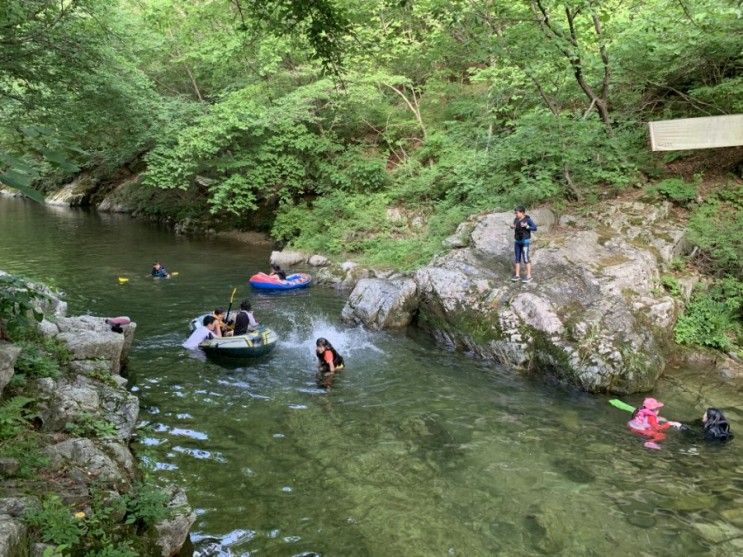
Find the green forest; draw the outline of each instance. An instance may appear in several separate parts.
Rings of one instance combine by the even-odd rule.
[[[275,239],[298,248],[361,258],[371,264],[410,268],[427,260],[465,217],[483,210],[549,203],[558,211],[567,206],[584,205],[668,178],[654,191],[683,205],[695,201],[703,175],[679,180],[666,166],[687,154],[653,155],[648,151],[647,120],[743,112],[742,6],[736,0],[546,0],[505,2],[496,0],[305,0],[202,0],[4,0],[0,10],[0,182],[28,193],[53,190],[84,170],[102,183],[114,182],[123,168],[139,177],[127,200],[140,214],[171,220],[191,219],[206,228],[238,227],[269,231]],[[727,210],[729,226],[740,228],[739,189],[726,183],[723,192],[712,191],[698,212]],[[722,250],[712,249],[714,274],[739,273],[740,233]]]

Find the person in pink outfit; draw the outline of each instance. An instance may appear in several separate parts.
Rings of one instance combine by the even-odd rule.
[[[662,441],[667,437],[664,431],[672,427],[681,428],[680,422],[669,421],[659,416],[659,409],[665,405],[656,399],[648,397],[643,402],[642,406],[634,411],[632,418],[627,424],[631,431],[637,434],[647,438],[647,440],[644,444],[645,448],[657,450],[661,448],[658,443]]]

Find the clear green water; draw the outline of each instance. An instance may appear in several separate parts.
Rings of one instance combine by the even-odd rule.
[[[66,292],[72,313],[129,314],[140,325],[130,367],[132,388],[141,398],[141,418],[153,426],[136,447],[155,462],[161,477],[185,485],[198,516],[192,537],[198,555],[530,555],[743,555],[743,440],[721,448],[707,446],[673,432],[661,452],[648,452],[623,426],[629,415],[610,407],[605,400],[439,349],[426,339],[400,333],[374,333],[344,326],[338,319],[344,296],[323,286],[274,296],[249,292],[246,277],[267,267],[268,249],[224,241],[186,239],[126,217],[44,207],[17,200],[0,199],[0,268],[54,284]],[[188,355],[179,348],[191,316],[225,303],[233,286],[252,299],[258,319],[276,329],[282,340],[273,354],[246,367],[228,368]],[[722,407],[743,436],[742,386],[699,370],[673,370],[653,393],[667,403],[667,416],[683,420],[699,416],[709,403]],[[347,359],[347,369],[330,392],[319,391],[314,387],[312,343],[317,336],[327,336]],[[169,281],[152,281],[146,274],[156,257],[180,275]],[[126,285],[116,284],[118,275],[131,278]]]

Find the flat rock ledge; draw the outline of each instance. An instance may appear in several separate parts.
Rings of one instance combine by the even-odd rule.
[[[48,444],[42,449],[49,462],[49,469],[76,487],[62,497],[69,501],[85,501],[90,486],[103,487],[122,495],[130,489],[138,475],[136,460],[128,445],[135,432],[139,411],[139,400],[126,389],[127,379],[120,374],[125,368],[137,324],[132,322],[122,327],[123,332],[114,332],[106,319],[89,315],[65,317],[66,304],[57,298],[55,293],[39,285],[28,285],[36,289],[42,288],[46,296],[42,310],[46,318],[39,324],[40,333],[64,342],[71,353],[67,372],[57,378],[38,378],[23,394],[35,398],[41,432],[47,436]],[[28,530],[22,518],[26,508],[31,504],[39,504],[34,497],[3,497],[5,490],[0,482],[0,557],[24,557],[43,553],[44,546],[30,539]],[[169,490],[171,516],[155,526],[157,551],[165,557],[176,555],[187,540],[195,517],[182,490],[171,486]],[[14,374],[14,365],[22,349],[8,342],[0,342],[0,395]],[[3,477],[12,478],[18,464],[11,459],[0,459],[0,469]],[[92,423],[109,425],[104,433],[97,435],[83,430]]]
[[[674,221],[668,204],[648,205],[636,202],[615,202],[606,204],[589,216],[565,215],[558,220],[547,208],[530,212],[539,229],[532,238],[533,283],[511,282],[513,239],[511,212],[480,215],[461,224],[454,235],[444,241],[446,252],[410,276],[372,277],[368,270],[357,281],[342,312],[343,319],[375,329],[398,328],[413,324],[427,331],[442,344],[519,369],[546,371],[587,391],[626,393],[650,390],[664,370],[672,328],[685,300],[667,295],[659,279],[673,258],[688,251],[683,224]],[[690,277],[684,294],[688,296],[695,278]]]

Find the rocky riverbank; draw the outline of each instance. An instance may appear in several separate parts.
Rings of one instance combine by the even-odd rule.
[[[532,242],[533,283],[511,283],[513,233],[509,226],[513,216],[510,212],[481,214],[461,224],[455,234],[443,241],[445,251],[426,266],[412,273],[364,269],[350,262],[337,265],[296,252],[273,253],[272,261],[282,264],[310,263],[323,265],[316,275],[319,281],[353,289],[342,313],[345,320],[375,329],[398,328],[414,325],[428,332],[443,345],[522,370],[546,372],[588,391],[626,393],[651,390],[673,352],[673,327],[699,276],[677,273],[672,277],[673,291],[667,288],[674,259],[689,252],[684,222],[676,216],[670,203],[649,204],[621,199],[594,207],[589,214],[565,214],[559,217],[547,208],[530,212],[539,228]],[[725,358],[721,365],[735,368],[735,362]]]
[[[137,326],[132,322],[112,330],[112,326],[105,318],[90,316],[66,317],[66,304],[45,287],[28,284],[28,288],[38,292],[35,303],[44,316],[33,342],[0,342],[0,415],[15,426],[0,430],[4,458],[0,459],[0,557],[57,554],[89,548],[89,543],[104,543],[118,555],[148,554],[170,556],[180,552],[195,518],[181,489],[170,487],[162,489],[148,481],[128,445],[136,433],[139,400],[126,389],[127,379],[122,376]],[[63,355],[64,364],[59,370],[39,365],[41,350],[31,358],[23,353],[39,346],[50,347]]]

